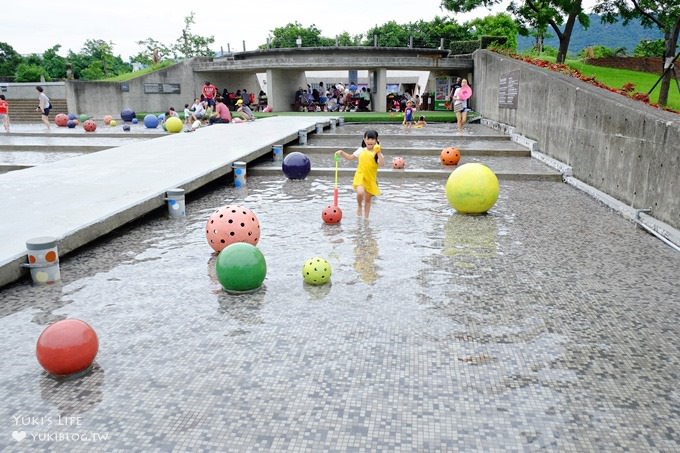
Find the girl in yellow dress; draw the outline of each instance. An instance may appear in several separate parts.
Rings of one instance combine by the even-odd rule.
[[[357,195],[357,216],[368,218],[370,212],[372,197],[380,195],[380,190],[378,184],[377,177],[378,167],[384,165],[384,156],[378,141],[378,132],[374,130],[369,130],[365,132],[362,142],[361,147],[351,154],[341,150],[336,151],[336,155],[341,156],[347,160],[357,160],[358,162],[353,181],[353,187],[356,191]]]

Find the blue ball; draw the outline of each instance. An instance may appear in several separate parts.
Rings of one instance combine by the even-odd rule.
[[[135,116],[135,112],[129,108],[125,108],[120,112],[121,118],[124,122],[128,122],[132,121]]]
[[[158,115],[159,122],[160,120],[161,122],[165,120],[165,114],[162,113]]]
[[[153,129],[157,128],[159,124],[159,120],[155,115],[151,114],[147,114],[144,119],[144,126],[147,128]]]
[[[132,121],[131,119],[132,124],[138,124],[138,119],[135,117],[133,117]]]
[[[122,127],[123,131],[128,132],[130,131],[130,125],[126,124],[125,123]]]
[[[75,120],[76,119],[70,119],[72,120],[68,120],[67,125],[68,128],[75,128],[77,124]]]
[[[68,113],[68,119],[70,120],[74,120],[78,118],[77,115],[76,115],[72,113]]]
[[[304,179],[309,173],[311,169],[311,161],[304,153],[298,152],[292,152],[285,157],[282,164],[282,169],[285,175],[290,179]]]

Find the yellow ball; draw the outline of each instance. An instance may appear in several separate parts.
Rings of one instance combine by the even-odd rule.
[[[175,117],[171,117],[166,120],[165,124],[167,131],[172,133],[176,133],[181,131],[183,127],[183,123],[182,122],[179,118]]]
[[[112,120],[114,119],[110,120],[109,124],[111,127],[115,127],[117,124],[116,120]]]
[[[329,283],[332,271],[331,267],[327,260],[318,256],[306,260],[303,266],[302,273],[304,281],[309,284],[314,285],[321,285]]]
[[[468,163],[459,167],[450,174],[446,184],[446,194],[449,203],[456,211],[467,214],[481,214],[486,212],[493,207],[497,200],[499,195],[499,182],[497,177],[494,172],[484,165],[479,163]]]

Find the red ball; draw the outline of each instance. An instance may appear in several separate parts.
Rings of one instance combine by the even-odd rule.
[[[63,113],[60,113],[56,115],[54,120],[56,125],[59,127],[66,127],[69,120],[68,115],[67,115]]]
[[[237,205],[229,205],[218,209],[212,213],[208,220],[206,227],[206,237],[209,244],[216,252],[219,252],[232,243],[241,242],[245,242],[256,246],[260,236],[260,225],[256,216],[250,209]]]
[[[443,149],[440,155],[440,160],[443,165],[457,165],[460,160],[460,152],[457,148],[453,147],[448,147]]]
[[[330,224],[336,224],[340,222],[342,218],[342,213],[341,209],[337,206],[333,205],[330,205],[323,209],[322,218],[325,223]]]
[[[96,123],[92,120],[86,120],[83,124],[83,126],[84,130],[88,132],[92,132],[96,130]]]
[[[36,357],[41,366],[49,373],[56,376],[65,376],[83,371],[90,367],[95,358],[98,351],[98,339],[96,333],[92,327],[83,321],[76,319],[65,319],[50,325],[41,333],[36,345]]]

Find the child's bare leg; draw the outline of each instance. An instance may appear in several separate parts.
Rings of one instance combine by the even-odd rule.
[[[364,206],[364,217],[367,218],[369,217],[371,207],[372,195],[366,191],[365,195]]]
[[[356,190],[357,192],[356,196],[357,198],[357,216],[360,217],[363,215],[363,208],[365,196],[365,191],[363,186],[358,186]]]

